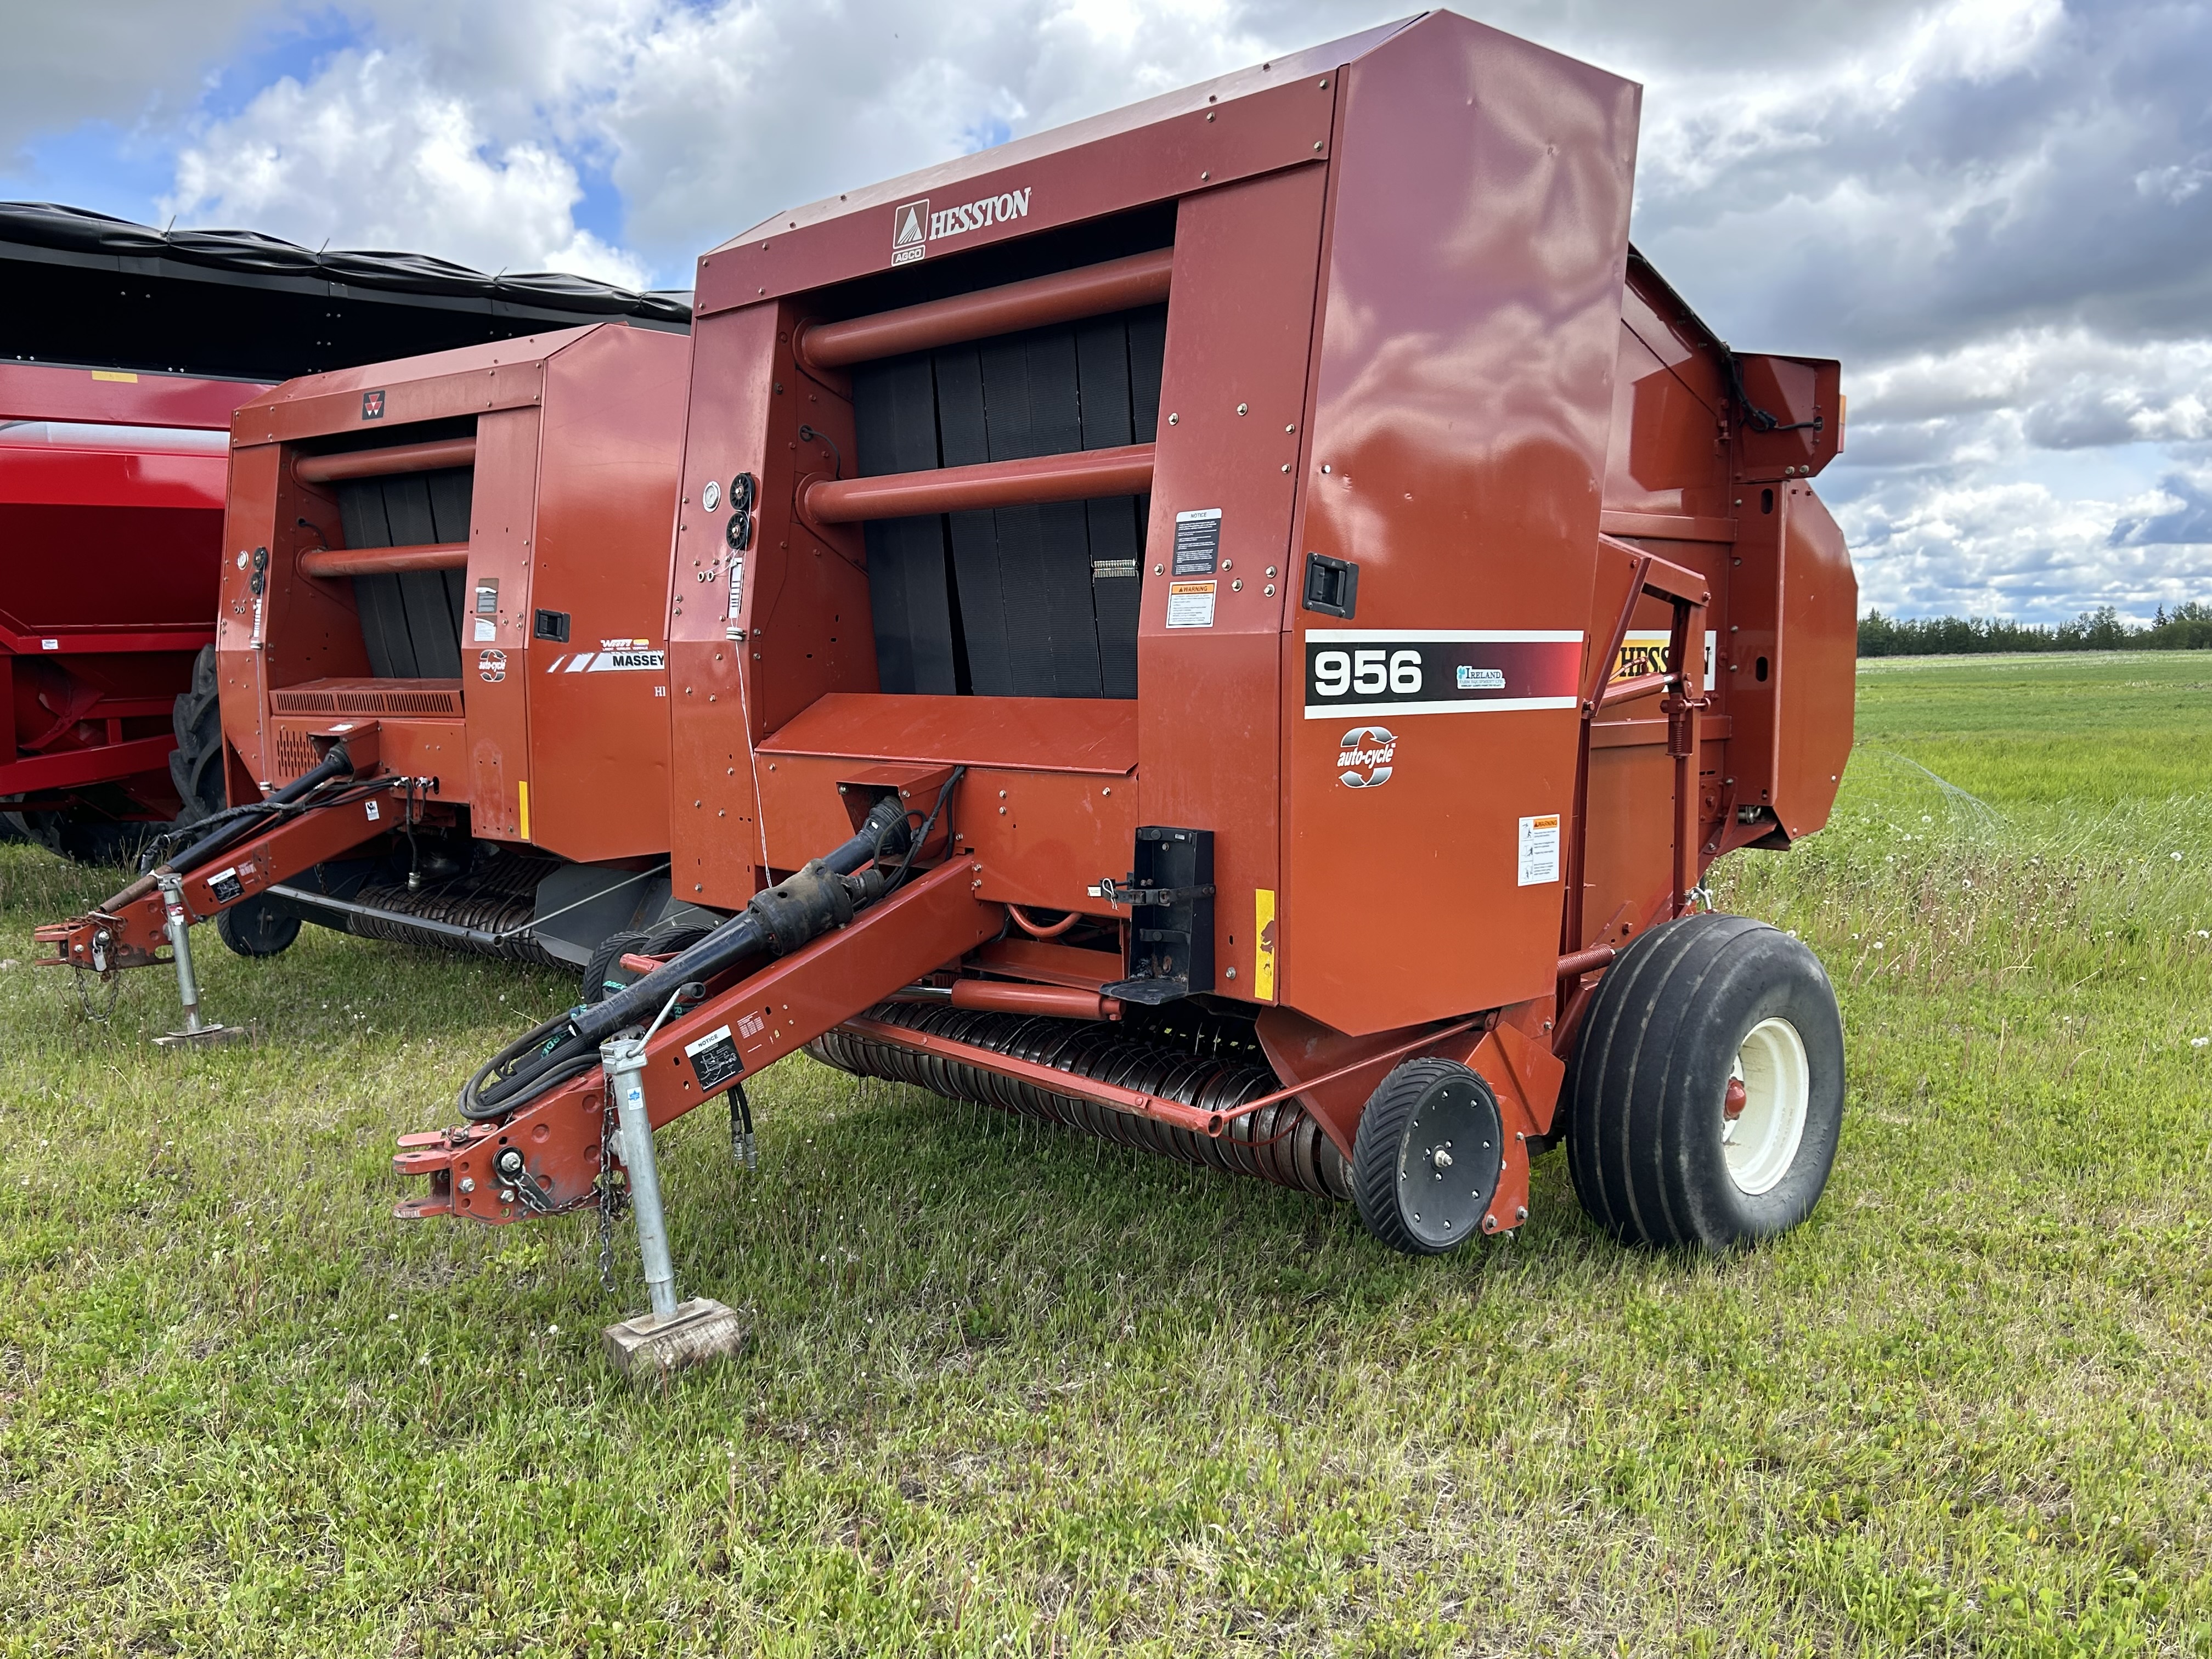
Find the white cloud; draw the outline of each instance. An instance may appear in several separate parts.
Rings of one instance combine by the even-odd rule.
[[[306,86],[289,76],[262,90],[240,114],[203,129],[178,156],[175,191],[161,207],[188,222],[221,222],[251,227],[312,246],[325,244],[417,251],[488,270],[562,270],[632,287],[645,286],[648,270],[641,259],[576,227],[572,211],[584,193],[576,167],[548,140],[524,137],[500,142],[487,133],[466,96],[428,80],[412,52],[341,52]]]
[[[102,3],[11,5],[5,15],[5,52],[0,53],[0,163],[15,146],[36,134],[101,119],[128,128],[188,110],[208,68],[246,40],[282,28],[268,0],[106,0]]]

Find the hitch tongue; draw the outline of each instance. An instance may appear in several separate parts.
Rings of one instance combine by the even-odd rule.
[[[678,1301],[650,1121],[644,1097],[647,1038],[617,1036],[601,1042],[600,1050],[609,1096],[617,1104],[622,1159],[626,1171],[650,1303],[650,1312],[606,1328],[604,1334],[612,1362],[635,1381],[646,1381],[702,1361],[736,1353],[745,1334],[734,1310],[711,1298]]]
[[[166,933],[173,951],[184,1016],[183,1028],[154,1038],[158,1046],[176,1047],[232,1040],[246,1036],[244,1029],[201,1022],[198,992],[191,960],[189,924],[182,898],[183,878],[173,871],[164,871],[156,878],[164,902]]]

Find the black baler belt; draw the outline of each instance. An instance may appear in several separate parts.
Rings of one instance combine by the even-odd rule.
[[[946,522],[962,610],[962,619],[972,691],[983,696],[1014,696],[1014,680],[995,514],[988,511],[948,514]],[[982,463],[992,458],[986,422],[981,363],[977,348],[968,346],[938,351],[933,357],[941,465],[950,467]]]
[[[941,522],[933,518],[871,522],[865,529],[880,689],[886,693],[953,694],[957,683]],[[926,357],[912,356],[866,365],[855,372],[856,450],[864,475],[928,470],[939,465],[935,401],[930,364]]]

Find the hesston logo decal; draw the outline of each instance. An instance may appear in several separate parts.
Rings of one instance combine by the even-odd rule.
[[[892,264],[900,264],[925,258],[929,240],[966,234],[986,227],[1027,217],[1030,210],[1032,187],[1027,187],[934,211],[928,198],[921,198],[894,208]]]

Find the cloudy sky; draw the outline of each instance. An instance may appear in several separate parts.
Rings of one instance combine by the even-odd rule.
[[[1851,405],[1849,453],[1820,483],[1853,540],[1865,603],[1898,615],[2001,614],[2049,622],[2106,603],[2133,616],[2212,593],[2212,0],[1462,0],[1467,13],[1615,70],[1646,86],[1635,236],[1711,324],[1740,347],[1840,356]],[[687,287],[696,253],[769,213],[1402,15],[1376,0],[82,0],[10,7],[0,73],[0,197],[57,200],[152,223],[252,228],[307,244],[416,249],[488,269],[564,269],[635,285]]]

